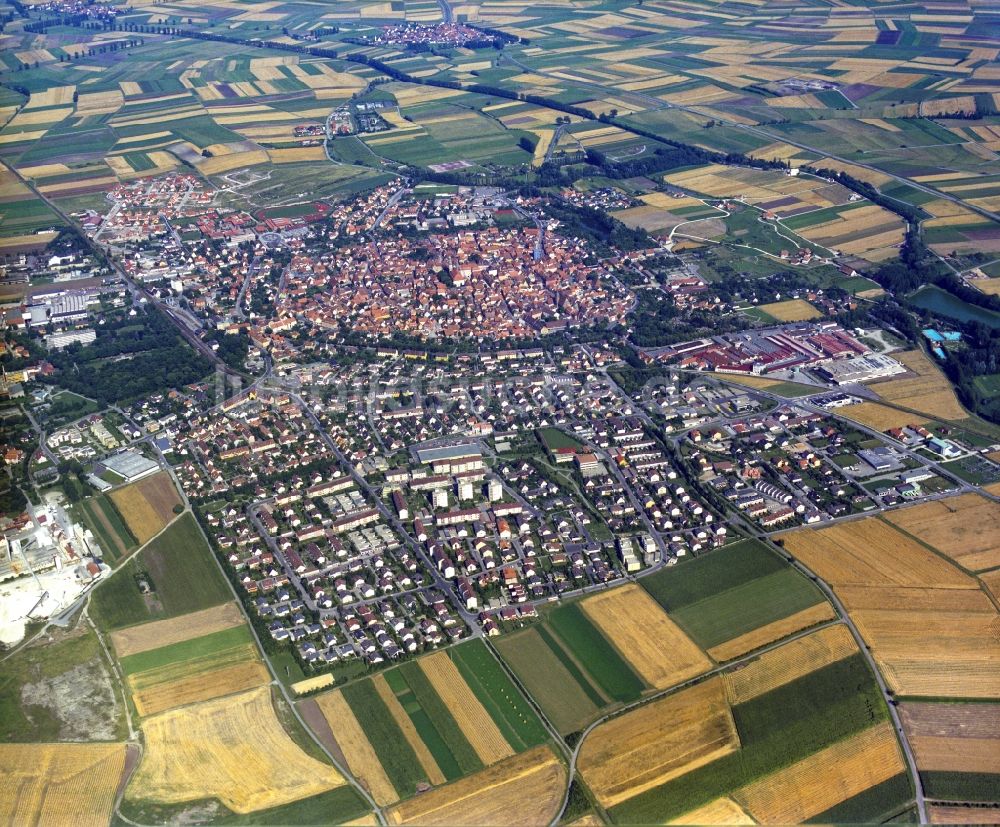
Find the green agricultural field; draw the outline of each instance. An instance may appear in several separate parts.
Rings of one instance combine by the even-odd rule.
[[[500,664],[482,641],[474,641],[450,650],[449,654],[464,679],[493,719],[506,740],[518,752],[545,743],[550,737],[529,703],[510,679]]]
[[[74,507],[74,512],[92,532],[105,556],[105,562],[113,566],[117,565],[120,560],[137,546],[137,541],[128,529],[123,519],[110,498],[103,493],[77,502]]]
[[[1000,395],[1000,374],[987,374],[989,375],[978,376],[973,380],[976,387],[983,395],[990,397]]]
[[[495,644],[502,657],[555,728],[564,735],[579,731],[597,716],[598,711],[607,703],[585,679],[577,666],[570,661],[571,671],[542,635],[542,627],[536,627],[501,637]]]
[[[163,617],[164,614],[149,596],[143,596],[138,585],[138,579],[146,577],[146,571],[140,566],[139,559],[133,558],[115,572],[111,578],[100,583],[92,595],[90,602],[90,614],[99,627],[105,630],[113,630]]]
[[[823,598],[817,587],[790,566],[726,590],[672,612],[671,617],[703,648],[708,649],[753,630],[822,602]]]
[[[607,695],[617,701],[626,702],[638,699],[645,688],[643,681],[621,657],[612,645],[590,621],[577,604],[571,604],[555,610],[549,615],[548,620],[552,630],[566,646],[568,650]]]
[[[663,823],[772,772],[805,758],[823,748],[879,723],[887,717],[886,707],[862,654],[832,664],[733,708],[733,715],[740,739],[740,749],[611,808],[609,814],[614,822],[624,824]]]
[[[759,577],[782,570],[787,565],[777,556],[757,540],[742,540],[681,563],[677,566],[662,571],[641,580],[642,585],[663,608],[670,612],[735,587]]]
[[[643,585],[679,625],[703,648],[708,649],[821,602],[824,597],[812,583],[757,541],[743,540],[642,580]]]
[[[107,631],[154,619],[179,615],[216,605],[232,598],[228,586],[200,532],[193,516],[189,513],[178,519],[108,580],[97,587],[91,599],[91,613],[97,623]],[[140,593],[139,579],[145,580],[152,587],[152,593],[147,595]]]
[[[792,241],[779,235],[774,224],[763,221],[761,212],[750,207],[731,214],[723,220],[726,226],[727,232],[722,242],[748,246],[775,255],[795,244],[805,246],[807,242],[792,236]],[[786,229],[785,235],[789,235]]]
[[[946,801],[996,802],[1000,796],[1000,774],[935,771],[925,771],[920,773],[925,795],[930,798]]]
[[[156,583],[157,594],[168,615],[182,614],[216,605],[232,598],[231,592],[201,533],[193,515],[187,513],[173,523],[144,549],[141,555],[144,564]]]
[[[807,823],[832,824],[882,823],[906,809],[914,797],[912,783],[908,774],[904,772],[874,786],[809,819]]]
[[[428,781],[412,748],[370,680],[366,680],[345,685],[341,693],[351,708],[376,754],[386,774],[400,798],[407,798],[415,792],[418,784]]]
[[[0,235],[24,235],[51,228],[56,229],[64,225],[63,220],[40,199],[26,198],[21,200],[4,203],[2,211],[2,221],[0,221]]]
[[[482,764],[471,745],[462,733],[447,707],[437,694],[417,662],[411,661],[386,674],[386,679],[416,727],[418,733],[429,749],[442,772],[449,781],[482,768]]]
[[[133,675],[194,660],[201,660],[226,651],[254,644],[249,628],[245,625],[236,626],[205,635],[125,657],[120,659],[122,670],[127,675]]]
[[[122,815],[138,823],[151,824],[184,823],[187,818],[196,818],[208,808],[213,813],[211,824],[238,827],[267,827],[278,824],[293,824],[302,827],[317,827],[348,822],[366,813],[369,809],[358,792],[351,785],[343,785],[325,793],[280,806],[245,814],[232,813],[216,799],[191,801],[177,804],[162,804],[152,801],[127,798],[123,799],[120,806]]]
[[[817,209],[781,220],[782,226],[788,230],[795,231],[818,225],[838,218],[853,210],[870,205],[865,199],[845,205]]]

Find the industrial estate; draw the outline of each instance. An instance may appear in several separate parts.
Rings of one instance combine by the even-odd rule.
[[[869,823],[1000,824],[1000,8],[973,0],[796,4],[693,0],[340,0],[166,0],[8,0],[0,9],[0,819],[8,824],[584,825]]]

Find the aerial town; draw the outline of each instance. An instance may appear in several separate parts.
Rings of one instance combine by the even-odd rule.
[[[1000,202],[997,14],[987,4],[754,6],[639,0],[544,5],[365,0],[328,6],[260,1],[134,4],[56,0],[6,5],[0,27],[0,813],[10,825],[233,824],[523,825],[1000,823]]]

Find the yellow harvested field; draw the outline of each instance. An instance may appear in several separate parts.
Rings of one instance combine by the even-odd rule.
[[[977,280],[973,283],[976,289],[985,294],[990,295],[1000,295],[1000,277],[992,278]]]
[[[749,700],[858,652],[854,639],[845,625],[838,624],[825,628],[766,653],[738,670],[726,674],[724,678],[729,702],[735,705]]]
[[[34,166],[19,167],[18,171],[24,178],[35,179],[58,175],[62,175],[71,172],[70,168],[64,164],[60,163],[51,163]],[[23,184],[17,182],[19,187],[27,191]]]
[[[0,144],[5,144],[26,142],[38,140],[45,135],[46,130],[34,130],[25,132],[7,132],[0,135]]]
[[[441,699],[453,715],[457,724],[482,762],[487,766],[512,755],[514,751],[502,734],[493,719],[465,681],[446,652],[437,652],[419,660],[420,667]]]
[[[935,554],[878,518],[872,517],[820,529],[801,529],[782,535],[785,548],[823,579],[835,587],[845,585],[974,589],[979,587],[975,581]]]
[[[875,609],[850,612],[859,630],[870,646],[887,683],[898,694],[916,696],[960,698],[1000,698],[1000,643],[996,634],[1000,619],[995,611],[927,611]]]
[[[144,717],[153,715],[185,705],[207,701],[262,686],[270,681],[270,674],[262,663],[255,660],[250,660],[182,677],[175,680],[156,683],[133,691],[133,700],[138,714]]]
[[[708,803],[668,823],[672,825],[752,825],[756,823],[750,815],[731,799],[723,797]]]
[[[734,751],[739,748],[739,740],[721,678],[716,677],[641,707],[599,725],[587,736],[579,753],[578,768],[587,784],[603,807],[610,807]]]
[[[134,143],[145,142],[153,140],[172,137],[173,133],[166,131],[159,131],[135,136],[125,137],[119,139],[115,145],[115,149],[121,149],[126,145]]]
[[[463,94],[462,91],[420,85],[401,83],[385,84],[382,89],[393,95],[401,107],[414,106],[422,103],[439,100]]]
[[[781,380],[771,379],[765,377],[753,375],[724,374],[719,376],[720,381],[730,382],[758,389],[766,389],[783,383]]]
[[[338,690],[319,696],[315,699],[344,755],[350,772],[368,791],[380,806],[393,803],[399,798],[379,759],[350,706]]]
[[[114,490],[109,495],[125,521],[129,529],[140,545],[145,543],[159,532],[177,516],[172,509],[182,503],[168,472],[162,471],[131,484]]]
[[[1000,504],[978,494],[970,493],[886,513],[886,519],[913,536],[937,549],[967,569],[979,571],[1000,566]]]
[[[704,653],[668,616],[646,591],[636,584],[629,585],[587,598],[580,604],[583,611],[647,684],[658,690],[680,683],[709,669],[712,663]]]
[[[343,823],[344,827],[379,827],[380,823],[373,812],[367,814]]]
[[[658,207],[667,210],[678,209],[695,206],[703,207],[707,205],[700,199],[687,196],[677,197],[659,192],[653,192],[640,195],[639,197],[641,201],[648,205]]]
[[[550,129],[537,128],[532,130],[539,140],[536,145],[533,153],[532,164],[535,166],[539,166],[543,163],[554,135],[554,130]]]
[[[334,681],[334,676],[330,673],[326,673],[291,684],[291,689],[298,695],[304,694],[333,685]]]
[[[149,718],[143,722],[146,747],[144,757],[126,792],[126,797],[170,804],[215,797],[235,813],[247,813],[299,800],[343,785],[345,781],[337,770],[308,756],[295,744],[279,723],[268,686],[240,694],[184,707]]]
[[[740,789],[732,796],[761,824],[798,824],[906,770],[893,731],[889,723],[881,723]]]
[[[862,402],[838,409],[838,415],[884,432],[891,429],[920,424],[926,421],[920,415],[900,410],[875,402]]]
[[[261,149],[234,153],[205,159],[197,164],[198,171],[205,175],[220,174],[234,169],[268,163],[269,159],[267,152]]]
[[[837,592],[848,611],[883,609],[895,609],[925,612],[990,612],[994,609],[987,595],[979,589],[954,589],[869,586],[852,586],[838,586]]]
[[[58,236],[58,231],[45,231],[36,233],[10,236],[0,237],[0,250],[21,247],[27,247],[40,248],[46,246]]]
[[[722,662],[735,658],[817,624],[835,618],[835,613],[832,606],[825,601],[795,613],[785,618],[777,620],[718,645],[708,650],[708,654],[717,661]]]
[[[994,599],[1000,602],[1000,569],[994,571],[985,573],[980,575],[979,578],[988,591]],[[1000,494],[1000,490],[994,493]]]
[[[710,164],[679,172],[667,174],[664,180],[676,186],[713,197],[740,197],[749,204],[761,204],[794,196],[795,201],[773,209],[781,216],[807,205],[819,208],[841,205],[848,199],[842,187],[832,187],[825,181],[809,178],[788,176],[776,171],[734,168],[715,164]],[[860,207],[855,212],[873,209],[887,221],[895,218],[874,205]],[[800,231],[800,235],[830,225],[839,224],[842,219],[835,220]],[[838,233],[847,227],[837,226]]]
[[[61,108],[36,110],[25,109],[17,115],[14,118],[8,125],[9,128],[18,128],[26,126],[46,125],[58,122],[66,118],[73,111],[71,107],[65,107]]]
[[[783,536],[784,547],[834,587],[843,598],[856,625],[873,653],[890,687],[899,694],[944,697],[1000,697],[1000,651],[995,630],[1000,619],[995,606],[979,591],[979,582],[880,519],[868,518],[820,530],[800,529]]]
[[[77,87],[74,85],[66,86],[52,86],[40,92],[33,92],[30,97],[24,109],[31,109],[41,107],[48,107],[68,105],[72,104],[74,94]]]
[[[1000,706],[983,704],[904,703],[900,707],[901,718],[911,745],[915,752],[918,768],[922,771],[971,772],[976,773],[1000,773]]]
[[[141,624],[113,632],[110,636],[117,656],[121,658],[184,641],[240,625],[243,621],[242,613],[236,602],[228,602],[217,606],[175,617]]]
[[[827,158],[823,158],[820,162],[815,162],[816,166],[838,172],[844,172],[877,188],[881,187],[894,181],[891,177],[878,171],[845,162]]]
[[[429,780],[435,786],[446,783],[446,779],[429,749],[417,732],[411,719],[386,681],[384,675],[377,675],[372,678],[374,687],[414,752]]]
[[[321,161],[325,160],[326,156],[324,147],[319,146],[315,147],[303,147],[280,149],[271,149],[267,151],[272,162],[281,164],[286,163]]]
[[[9,825],[55,825],[70,824],[88,827],[106,827],[112,819],[117,789],[125,766],[126,745],[121,743],[94,744],[74,743],[53,744],[0,744],[0,775],[3,779],[0,795],[0,822]]]
[[[78,96],[76,107],[76,115],[83,116],[114,114],[124,103],[124,98],[121,90],[112,90],[94,93],[83,93]]]
[[[556,816],[562,803],[566,782],[566,770],[549,747],[540,746],[501,762],[458,781],[412,798],[385,812],[389,825],[412,824],[427,827],[451,827],[458,824],[502,824],[506,827],[535,827],[548,823]]]
[[[793,299],[759,306],[759,309],[779,320],[785,322],[805,321],[817,318],[823,315],[816,307],[801,299]]]
[[[16,174],[8,167],[0,163],[0,197],[10,198],[12,196],[22,196],[30,194],[29,188],[19,180]],[[32,177],[31,170],[48,167],[61,167],[68,172],[68,168],[61,164],[57,165],[43,165],[40,167],[24,167],[19,170],[21,174],[26,177]]]
[[[916,374],[916,378],[900,378],[873,385],[873,389],[885,400],[909,408],[947,419],[963,419],[968,415],[957,400],[950,382],[921,350],[909,350],[894,355],[906,368]]]
[[[951,806],[931,804],[928,808],[929,821],[933,824],[946,824],[967,825],[970,820],[970,808],[962,806]],[[982,825],[1000,825],[1000,808],[978,808],[974,811],[976,823]]]
[[[88,178],[85,184],[71,181],[45,184],[37,187],[40,193],[47,194],[55,196],[67,194],[82,186],[88,186],[108,188],[118,183],[118,179],[112,175],[100,177]]]

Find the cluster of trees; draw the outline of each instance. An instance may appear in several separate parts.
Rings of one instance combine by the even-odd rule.
[[[51,362],[58,370],[58,375],[48,380],[81,395],[95,399],[101,407],[128,401],[160,391],[183,386],[198,381],[211,372],[212,364],[208,359],[192,350],[181,338],[168,319],[155,309],[150,309],[134,317],[123,315],[108,319],[98,330],[98,338],[86,347],[76,343],[49,356]]]
[[[711,311],[678,309],[670,297],[658,290],[638,290],[637,295],[637,304],[631,317],[632,332],[630,339],[637,347],[658,347],[708,335],[718,335],[743,329],[747,326],[745,319],[736,314],[722,316]]]
[[[596,252],[611,255],[612,247],[625,252],[642,249],[648,249],[657,245],[643,228],[632,229],[613,217],[601,211],[587,207],[573,205],[562,201],[550,200],[545,206],[545,212],[562,223],[557,231],[564,236],[584,238]]]
[[[959,396],[964,405],[988,420],[1000,423],[1000,395],[984,392],[975,381],[976,377],[1000,374],[1000,331],[977,320],[959,325],[963,333],[964,348],[946,350],[945,372],[958,389]]]
[[[249,336],[245,333],[231,334],[218,333],[212,338],[207,340],[207,344],[217,344],[216,355],[227,365],[237,371],[245,370],[246,359],[251,343]]]

